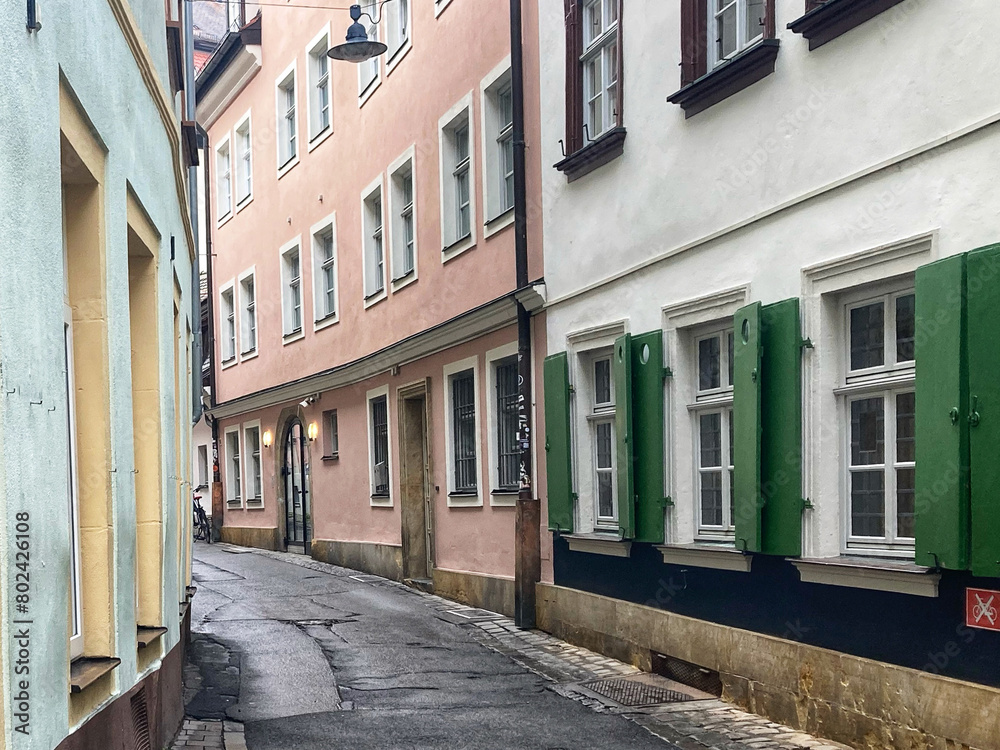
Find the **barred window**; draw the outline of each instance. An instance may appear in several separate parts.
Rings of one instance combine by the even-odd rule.
[[[381,396],[371,400],[371,411],[373,450],[372,482],[373,494],[377,496],[389,496],[389,490],[387,396]]]
[[[452,395],[453,442],[454,472],[454,492],[459,493],[475,493],[478,487],[476,473],[476,440],[474,375],[472,369],[453,375],[451,381]]]
[[[516,490],[519,485],[519,473],[520,453],[517,440],[518,416],[518,366],[516,356],[500,361],[496,368],[497,458],[497,488],[503,490]]]

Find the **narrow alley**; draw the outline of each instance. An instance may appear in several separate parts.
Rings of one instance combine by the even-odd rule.
[[[192,644],[185,680],[188,720],[174,747],[224,748],[228,750],[309,750],[332,747],[365,748],[664,748],[745,750],[751,748],[841,748],[740,711],[708,695],[535,632],[519,632],[507,618],[433,596],[381,578],[291,555],[230,546],[197,544],[195,550]],[[630,709],[601,696],[583,684],[624,677],[648,688],[644,702],[683,699]]]

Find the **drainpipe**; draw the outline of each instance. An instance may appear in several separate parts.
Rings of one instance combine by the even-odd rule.
[[[198,199],[197,168],[191,165],[188,169],[188,197],[192,234],[195,246],[193,250],[194,260],[191,273],[192,289],[192,300],[191,307],[193,340],[192,345],[192,358],[193,362],[191,379],[192,407],[192,423],[196,425],[203,413],[201,368],[203,345],[201,336],[200,261],[198,249],[199,230],[198,223]],[[185,118],[193,121],[196,104],[193,53],[194,49],[193,36],[193,8],[191,2],[182,2],[184,57],[185,104],[184,109]]]
[[[540,502],[534,492],[532,477],[532,429],[531,416],[532,392],[531,314],[519,300],[517,306],[519,389],[518,408],[518,438],[520,450],[519,491],[516,512],[515,565],[515,624],[521,629],[533,629],[536,623],[535,586],[540,579]],[[513,131],[515,212],[515,249],[516,285],[518,290],[526,288],[529,284],[527,241],[527,218],[522,21],[522,0],[510,0]]]

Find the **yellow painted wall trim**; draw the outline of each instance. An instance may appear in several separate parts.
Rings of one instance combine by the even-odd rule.
[[[175,114],[171,100],[157,73],[150,53],[126,0],[108,0],[111,9],[136,62],[143,80],[160,115],[170,143],[175,176],[175,184],[182,221],[189,251],[189,258],[193,263],[195,258],[195,242],[188,209],[188,201],[181,157],[181,138],[180,125]]]

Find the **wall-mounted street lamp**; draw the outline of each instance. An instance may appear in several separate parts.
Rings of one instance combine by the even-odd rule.
[[[307,432],[308,437],[311,442],[315,442],[318,437],[319,430],[317,422],[313,421],[308,425]]]
[[[354,22],[348,29],[345,42],[328,50],[327,55],[333,59],[358,63],[362,63],[386,52],[388,48],[386,44],[368,39],[366,28],[359,21],[363,15],[368,17],[376,25],[381,18],[381,7],[384,2],[379,5],[379,20],[374,19],[369,12],[362,12],[360,4],[353,4],[350,9],[350,15]]]
[[[273,443],[273,433],[269,430],[265,430],[262,436],[262,441],[265,448],[270,448]]]

